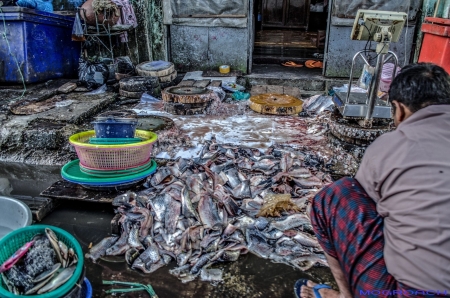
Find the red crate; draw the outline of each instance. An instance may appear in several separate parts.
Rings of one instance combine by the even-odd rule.
[[[424,33],[424,36],[418,62],[430,62],[438,65],[444,68],[450,74],[450,19],[427,17],[422,25],[421,31]]]

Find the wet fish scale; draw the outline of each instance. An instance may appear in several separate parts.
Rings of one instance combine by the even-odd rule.
[[[90,249],[89,253],[87,253],[85,257],[90,259],[94,262],[98,259],[106,254],[107,249],[109,249],[119,238],[120,237],[112,236],[114,237],[109,237],[105,238],[100,242],[94,246]]]
[[[201,198],[201,199],[198,206],[198,210],[200,218],[205,227],[212,229],[216,227],[217,225],[221,225],[221,220],[219,216],[217,208],[215,204],[210,196],[205,196]]]
[[[175,232],[179,215],[180,215],[181,208],[181,204],[178,202],[172,199],[170,199],[167,209],[165,213],[165,226],[169,234],[173,234]]]
[[[300,214],[294,214],[281,221],[272,222],[270,225],[269,229],[271,230],[275,228],[281,231],[289,230],[290,229],[304,225],[310,225],[310,221],[308,217],[306,215]]]
[[[152,200],[150,201],[150,205],[153,210],[155,213],[155,217],[157,221],[164,222],[165,217],[165,213],[168,203],[171,198],[168,194],[162,194],[157,196]]]

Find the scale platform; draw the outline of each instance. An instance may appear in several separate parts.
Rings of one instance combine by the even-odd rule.
[[[349,100],[347,104],[346,102],[347,92],[336,92],[333,98],[333,102],[344,118],[365,118],[368,107],[368,94],[362,93],[351,92],[349,96]],[[392,119],[391,108],[388,102],[377,98],[375,104],[374,110],[372,116],[373,118]]]

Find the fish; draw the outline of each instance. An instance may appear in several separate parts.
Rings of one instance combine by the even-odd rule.
[[[257,170],[268,171],[272,170],[275,166],[279,164],[279,161],[274,160],[272,159],[266,158],[264,159],[263,159],[254,163],[253,168],[253,169]]]
[[[223,171],[226,172],[226,171],[234,166],[234,162],[231,160],[228,161],[219,165],[213,164],[210,168],[211,171],[218,174]]]
[[[282,172],[288,172],[288,170],[292,167],[293,163],[293,160],[290,154],[283,154],[281,159],[280,162],[280,168]]]
[[[175,232],[179,215],[180,215],[181,208],[181,204],[178,202],[172,199],[170,199],[165,213],[165,218],[164,220],[166,229],[169,234],[173,234]]]
[[[129,247],[128,242],[128,237],[131,227],[131,222],[127,221],[122,225],[122,233],[120,237],[111,247],[106,250],[106,255],[118,255],[122,254],[117,252],[122,250],[126,247],[130,248]]]
[[[153,218],[150,212],[151,211],[146,208],[136,207],[130,208],[130,212],[141,214],[143,217],[139,220],[140,222],[139,237],[144,238],[147,236],[150,229],[153,223]]]
[[[160,194],[150,201],[149,204],[154,212],[155,212],[155,218],[157,221],[164,222],[165,215],[168,203],[172,198],[167,194]]]
[[[129,263],[130,267],[134,262],[140,255],[140,254],[138,250],[134,248],[130,248],[130,249],[126,251],[125,255],[125,259],[128,265]]]
[[[53,276],[54,273],[61,267],[61,263],[55,263],[51,269],[44,272],[40,274],[33,279],[33,283],[37,283],[43,281],[44,279],[48,279],[49,276]]]
[[[276,240],[282,237],[283,236],[283,232],[276,229],[274,229],[268,232],[263,232],[261,233],[265,238],[273,240]]]
[[[218,213],[217,207],[210,196],[203,196],[200,200],[200,201],[198,205],[198,210],[201,221],[205,227],[212,229],[217,229],[217,228],[222,226],[222,223]]]
[[[239,257],[241,254],[240,250],[235,250],[233,251],[229,250],[225,250],[221,256],[220,255],[219,261],[226,262],[232,262],[237,261]]]
[[[183,274],[185,274],[189,272],[190,266],[189,264],[185,264],[187,265],[183,265],[170,270],[169,269],[169,273],[177,277],[179,277]]]
[[[102,257],[106,254],[107,249],[108,249],[115,244],[114,243],[120,238],[116,236],[112,236],[103,239],[97,244],[90,249],[89,253],[86,254],[85,257],[90,259],[95,263],[97,259],[101,258]]]
[[[182,214],[186,217],[188,218],[191,217],[195,218],[197,220],[201,219],[200,218],[198,214],[192,205],[192,203],[190,199],[188,190],[185,186],[182,190],[181,197]]]
[[[325,258],[326,257],[321,257],[318,255],[305,255],[307,256],[302,256],[297,258],[290,261],[290,264],[299,269],[304,271],[308,270],[315,265],[318,264],[325,266],[329,266]]]
[[[193,266],[190,271],[190,274],[196,275],[210,260],[212,258],[215,256],[216,252],[211,252],[201,256],[198,260]]]
[[[224,172],[226,176],[228,181],[227,182],[230,186],[233,189],[237,187],[241,182],[238,175],[238,172],[235,167],[231,168],[228,171]]]
[[[127,193],[117,196],[113,199],[112,205],[118,207],[124,205],[131,206],[135,206],[136,204],[136,202],[137,194],[133,192],[127,192]]]
[[[255,227],[260,230],[264,230],[269,224],[269,220],[268,222],[267,218],[263,217],[258,217],[255,222]]]
[[[227,238],[239,228],[233,225],[234,224],[229,223],[224,230],[221,236],[222,238],[227,237]]]
[[[267,242],[263,236],[258,233],[256,229],[249,228],[246,232],[246,240],[248,245],[248,249],[253,253],[260,257],[265,259],[269,258],[269,257],[273,251],[273,249]]]
[[[147,268],[145,263],[139,258],[137,258],[134,262],[132,266],[133,269],[138,269],[145,273],[151,273]]]
[[[322,187],[322,181],[318,178],[314,176],[311,176],[311,177],[304,179],[300,178],[298,179],[294,178],[292,179],[297,186],[304,188],[309,188]]]
[[[310,205],[308,200],[324,185],[329,182],[329,178],[315,166],[324,163],[319,155],[302,146],[296,149],[287,146],[273,145],[265,153],[255,149],[229,144],[219,144],[212,137],[202,148],[198,159],[185,159],[179,158],[162,166],[144,186],[149,189],[138,192],[136,196],[117,198],[115,203],[116,211],[122,215],[119,221],[123,227],[122,236],[105,253],[125,253],[125,259],[130,266],[145,273],[153,272],[175,259],[179,267],[174,274],[184,283],[199,277],[204,280],[215,281],[209,267],[217,262],[235,261],[243,254],[251,252],[260,257],[268,259],[304,270],[310,267],[311,263],[324,264],[322,249],[312,234],[312,226],[307,214]],[[268,195],[283,194],[293,198],[288,202],[281,202],[273,207],[274,211],[268,215],[259,212],[267,207]]]
[[[157,245],[152,243],[145,251],[140,254],[138,258],[144,262],[145,264],[149,264],[157,263],[161,258]]]
[[[221,269],[207,269],[203,268],[201,271],[200,275],[200,279],[203,281],[216,282],[222,281],[223,279],[223,270]]]
[[[147,269],[148,267],[148,272],[146,273],[152,273],[156,271],[158,269],[166,265],[162,259],[156,263],[153,263],[149,265],[150,264],[146,264]]]
[[[133,223],[131,230],[128,235],[128,239],[127,242],[131,248],[134,248],[138,250],[142,250],[144,249],[144,245],[140,242],[139,237],[139,229],[138,225],[134,224]]]
[[[38,294],[42,294],[53,290],[57,288],[69,280],[75,272],[76,266],[72,266],[64,269],[59,273],[53,277],[50,281],[41,288],[38,290]]]
[[[177,264],[178,266],[182,266],[186,264],[191,256],[192,254],[192,249],[191,249],[184,253],[180,253],[177,257]]]
[[[25,295],[30,295],[35,293],[45,285],[52,279],[54,273],[48,275],[31,289],[25,292]],[[58,264],[62,265],[59,263],[58,263]]]
[[[245,245],[245,238],[241,230],[236,230],[235,232],[231,234],[227,240],[231,240],[235,241],[239,243],[244,243]]]
[[[309,225],[311,224],[310,220],[306,215],[302,214],[294,214],[289,216],[283,220],[279,221],[275,221],[270,224],[269,229],[269,230],[276,229],[283,231],[289,230],[293,228],[299,227],[305,225]]]
[[[252,197],[251,193],[250,182],[249,180],[244,180],[246,181],[243,181],[231,191],[231,192],[234,197],[239,199],[250,198]]]
[[[160,184],[164,182],[164,180],[168,179],[172,179],[169,177],[173,175],[171,174],[170,170],[166,167],[162,167],[158,169],[158,170],[150,179],[150,184],[155,187]]]
[[[320,245],[317,239],[310,236],[305,233],[299,232],[298,232],[296,236],[293,237],[294,241],[295,240],[299,243],[305,246],[316,247],[320,247]]]
[[[195,193],[196,194],[200,194],[203,188],[203,185],[202,180],[195,176],[188,176],[186,179],[186,184],[189,190]]]

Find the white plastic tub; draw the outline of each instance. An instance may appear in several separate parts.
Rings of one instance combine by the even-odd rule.
[[[4,196],[0,196],[0,239],[10,232],[30,225],[32,221],[32,215],[31,211],[27,205],[19,200],[10,197]]]

